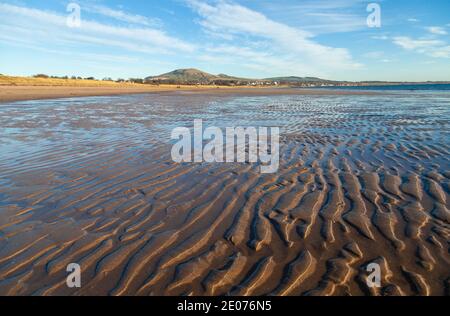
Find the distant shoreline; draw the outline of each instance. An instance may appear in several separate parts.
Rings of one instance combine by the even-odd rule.
[[[220,85],[215,83],[209,84],[156,83],[139,83],[130,80],[126,81],[98,80],[94,78],[66,77],[49,77],[45,75],[37,75],[33,77],[24,77],[0,75],[0,103],[20,101],[65,98],[99,96],[108,96],[134,94],[161,93],[169,93],[183,91],[191,93],[202,93],[230,95],[321,95],[367,95],[383,93],[377,89],[366,89],[371,86],[403,86],[409,83],[367,82],[360,82],[359,84],[342,86],[331,85],[319,86],[298,86],[294,83],[290,84],[264,85]],[[424,85],[432,85],[438,83],[423,82]],[[442,82],[438,84],[446,84]]]
[[[280,87],[276,88],[272,87],[237,87],[189,86],[142,86],[132,86],[126,87],[122,86],[114,87],[83,87],[61,86],[0,86],[0,103],[49,99],[55,99],[79,97],[108,96],[161,93],[185,92],[186,95],[193,94],[238,95],[372,95],[380,93],[362,91],[337,91],[337,90],[293,88]]]

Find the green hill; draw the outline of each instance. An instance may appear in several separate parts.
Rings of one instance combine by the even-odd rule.
[[[325,80],[320,78],[314,77],[304,77],[289,76],[285,77],[276,77],[263,79],[269,81],[283,83],[322,83],[331,82],[333,81]]]
[[[331,81],[313,77],[297,77],[293,76],[287,77],[279,77],[263,79],[256,79],[242,78],[231,76],[224,74],[215,75],[196,69],[191,68],[187,69],[178,69],[171,72],[155,76],[150,76],[145,78],[145,82],[150,82],[166,84],[207,84],[230,85],[271,85],[276,83],[281,84],[301,85],[302,84],[315,83],[320,84],[327,83],[331,83],[334,81]]]
[[[180,69],[167,73],[156,76],[150,76],[145,79],[146,82],[158,82],[162,83],[185,84],[233,84],[237,85],[242,84],[248,84],[254,82],[270,82],[266,80],[261,80],[242,78],[227,75],[223,74],[215,75],[207,73],[197,69],[189,68],[191,69]]]

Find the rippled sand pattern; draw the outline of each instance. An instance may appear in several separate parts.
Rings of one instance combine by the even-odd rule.
[[[449,133],[450,93],[405,94],[378,96],[234,96],[191,95],[187,93],[25,102],[0,105],[0,295],[70,295],[450,295]],[[170,158],[170,132],[174,126],[192,126],[194,118],[202,118],[207,126],[278,126],[282,128],[281,161],[279,173],[261,176],[257,164],[174,164]],[[78,262],[82,268],[82,289],[69,289],[66,285],[66,265]],[[369,288],[365,282],[366,265],[378,262],[382,271],[382,288]]]

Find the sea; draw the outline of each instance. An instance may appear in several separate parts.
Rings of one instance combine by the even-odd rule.
[[[402,85],[383,85],[361,86],[350,86],[328,87],[321,87],[319,88],[328,89],[348,90],[371,91],[429,91],[450,91],[450,84],[404,84]]]

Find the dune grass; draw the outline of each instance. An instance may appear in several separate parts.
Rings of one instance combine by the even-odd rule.
[[[83,87],[140,87],[144,85],[136,83],[125,83],[127,82],[120,83],[112,81],[77,79],[48,78],[23,77],[13,76],[0,75],[0,86],[60,86]]]

